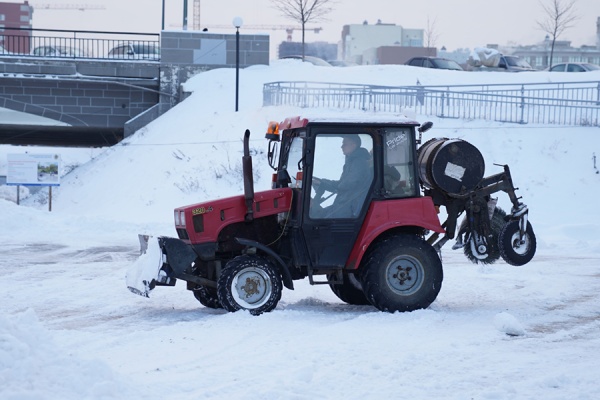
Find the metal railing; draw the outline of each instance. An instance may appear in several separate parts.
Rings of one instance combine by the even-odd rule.
[[[303,107],[345,108],[379,112],[400,112],[406,109],[413,109],[416,113],[444,118],[479,119],[525,124],[530,123],[593,126],[600,126],[600,82],[596,81],[579,82],[508,84],[423,86],[419,85],[398,87],[387,86],[310,82],[274,82],[263,84],[263,105],[289,105]]]
[[[4,28],[0,33],[0,57],[38,57],[51,58],[106,59],[156,61],[160,60],[160,34],[127,32],[85,31],[60,30],[54,29],[13,28]]]

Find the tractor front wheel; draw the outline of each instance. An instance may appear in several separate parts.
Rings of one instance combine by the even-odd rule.
[[[388,312],[405,311],[410,311],[427,308],[436,298],[441,288],[443,277],[442,264],[434,248],[418,236],[405,234],[394,236],[375,244],[373,249],[369,251],[361,278],[363,290],[370,303],[380,310]]]
[[[500,233],[499,238],[499,243],[500,253],[503,259],[510,265],[519,266],[526,264],[532,259],[536,251],[536,238],[531,225],[528,221],[527,225],[522,241],[520,237],[520,220],[512,220],[506,224]]]
[[[282,280],[278,270],[267,259],[254,255],[241,255],[228,262],[222,271],[217,283],[217,293],[220,303],[225,310],[232,312],[242,309],[247,310],[253,315],[259,315],[273,310],[281,298],[282,292]]]

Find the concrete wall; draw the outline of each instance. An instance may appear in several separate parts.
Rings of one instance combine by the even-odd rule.
[[[59,80],[28,78],[18,80],[0,77],[0,107],[29,113],[57,120],[75,126],[90,126],[106,128],[113,127],[121,127],[130,119],[156,104],[158,100],[158,94],[144,89],[132,87],[115,82],[97,81]]]
[[[71,61],[49,62],[29,60],[13,60],[0,63],[0,107],[28,113],[54,119],[74,126],[108,128],[122,128],[125,122],[158,103],[158,65],[140,63],[136,65],[132,63],[84,61]]]
[[[185,94],[180,92],[181,85],[197,73],[217,68],[236,68],[236,34],[218,34],[194,31],[162,31],[161,38],[160,92],[165,93],[160,99],[161,104],[167,104],[171,107],[185,99]],[[239,67],[243,68],[260,64],[269,65],[269,35],[245,35],[239,34]]]

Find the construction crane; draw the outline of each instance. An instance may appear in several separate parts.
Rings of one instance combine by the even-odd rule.
[[[40,3],[32,3],[31,6],[36,10],[48,10],[52,9],[61,10],[76,10],[80,11],[93,10],[102,10],[106,9],[105,6],[96,4],[62,4]]]
[[[262,30],[285,30],[287,34],[287,41],[292,42],[292,35],[295,30],[302,30],[302,26],[276,25],[243,25],[243,29]],[[205,25],[204,28],[213,29],[231,29],[231,25]],[[305,27],[305,31],[312,31],[315,33],[319,33],[324,28],[318,27]]]
[[[292,35],[295,30],[302,30],[302,26],[276,25],[242,25],[242,29],[261,30],[265,31],[270,30],[285,30],[287,34],[287,41],[292,42]],[[193,28],[194,30],[207,29],[228,30],[232,30],[232,25],[204,25],[200,26],[194,23]],[[305,27],[305,31],[312,31],[315,33],[319,33],[324,28],[320,27]],[[169,24],[170,27],[180,28],[183,26],[180,24]]]
[[[200,30],[200,0],[194,0],[193,7],[193,29],[196,30]]]
[[[201,25],[201,0],[193,0],[193,30],[198,31],[202,29],[220,29],[229,30],[233,27],[230,25]],[[302,26],[276,25],[244,25],[242,29],[265,30],[285,30],[287,34],[287,41],[292,42],[292,35],[295,30],[302,30]],[[321,27],[305,27],[305,31],[312,31],[315,33],[319,33],[322,29]]]

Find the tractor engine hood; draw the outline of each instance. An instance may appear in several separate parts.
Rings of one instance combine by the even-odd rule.
[[[175,227],[180,239],[188,241],[192,244],[203,243],[212,243],[216,242],[219,234],[223,228],[234,223],[246,221],[247,208],[245,195],[236,196],[179,207],[174,210]],[[255,193],[252,204],[253,218],[255,219],[289,211],[292,200],[292,188],[280,188]]]

